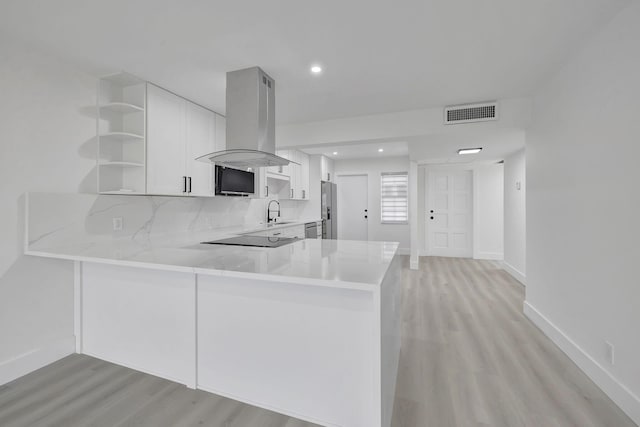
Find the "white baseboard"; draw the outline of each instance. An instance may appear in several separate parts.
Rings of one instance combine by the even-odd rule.
[[[4,361],[0,361],[0,385],[5,384],[63,358],[75,352],[75,337],[71,336],[70,337],[51,342],[42,347],[33,349],[10,359]]]
[[[474,259],[485,260],[494,260],[499,261],[503,260],[504,256],[504,254],[503,253],[483,252],[477,252],[479,253],[474,253],[473,257]]]
[[[526,275],[515,268],[505,261],[504,260],[501,264],[502,269],[504,270],[517,280],[526,287]]]
[[[525,301],[524,306],[524,314],[553,342],[610,398],[636,423],[640,425],[640,398],[637,396],[581,348],[568,336],[548,319],[530,304]]]

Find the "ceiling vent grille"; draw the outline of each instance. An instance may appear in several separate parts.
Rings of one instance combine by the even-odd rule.
[[[462,105],[445,107],[444,114],[445,124],[453,124],[477,122],[486,121],[497,120],[498,106],[494,101],[489,103],[475,104]]]

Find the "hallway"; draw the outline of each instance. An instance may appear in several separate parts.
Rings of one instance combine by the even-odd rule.
[[[571,427],[630,427],[636,425],[612,402],[548,339],[523,315],[524,287],[492,262],[457,258],[421,257],[419,271],[408,271],[409,276],[405,282],[403,337],[394,414],[393,427],[500,426]]]

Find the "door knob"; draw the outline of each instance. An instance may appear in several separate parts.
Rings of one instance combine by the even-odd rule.
[[[434,210],[430,210],[430,213],[434,213]]]
[[[431,216],[430,219],[433,220],[434,218],[435,217]]]
[[[364,209],[364,212],[368,212],[368,209]]]
[[[367,219],[368,217],[369,216],[365,215],[364,218]]]

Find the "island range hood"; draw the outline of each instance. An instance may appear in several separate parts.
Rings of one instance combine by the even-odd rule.
[[[196,160],[214,163],[218,165],[239,169],[289,165],[289,160],[275,155],[275,81],[257,66],[246,69],[228,72],[226,76],[226,150],[210,153],[197,158]]]

